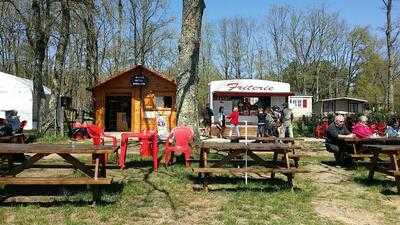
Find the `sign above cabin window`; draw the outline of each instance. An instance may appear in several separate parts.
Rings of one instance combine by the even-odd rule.
[[[134,86],[146,86],[149,81],[147,77],[143,75],[133,75],[131,78],[131,85]]]

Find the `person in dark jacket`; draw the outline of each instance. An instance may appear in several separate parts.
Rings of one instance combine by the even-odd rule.
[[[262,137],[266,136],[266,127],[267,123],[266,118],[267,115],[266,114],[262,108],[259,108],[258,111],[259,111],[257,116],[258,120],[257,127],[257,137]]]
[[[224,112],[224,107],[222,106],[220,106],[218,113],[218,123],[217,121],[216,126],[219,131],[218,137],[223,138],[225,129],[226,127],[226,116]]]
[[[343,140],[340,139],[343,138],[352,138],[356,136],[350,132],[345,125],[345,121],[344,116],[340,115],[337,115],[334,120],[335,121],[331,123],[327,129],[325,143],[327,151],[334,153],[335,158],[336,162],[342,164],[347,154],[351,148],[351,146],[346,145]]]
[[[206,133],[210,138],[211,134],[211,126],[213,114],[213,112],[210,108],[210,106],[207,102],[206,107],[202,113],[203,122],[203,126],[204,126],[206,130]]]

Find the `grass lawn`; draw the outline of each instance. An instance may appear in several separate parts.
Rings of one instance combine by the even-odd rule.
[[[40,189],[34,187],[11,189],[0,189],[0,196],[15,195],[14,199],[24,203],[12,203],[4,202],[0,208],[0,224],[400,224],[400,197],[394,193],[396,189],[393,181],[386,177],[378,174],[373,182],[367,182],[367,170],[360,166],[350,170],[330,164],[331,156],[320,150],[311,150],[305,143],[303,153],[309,156],[301,158],[301,168],[310,169],[311,173],[295,175],[294,191],[286,186],[284,176],[278,175],[277,179],[271,180],[267,176],[256,179],[250,179],[246,186],[242,177],[220,176],[211,179],[210,190],[206,192],[197,190],[197,176],[178,163],[166,169],[161,166],[158,173],[151,172],[151,161],[141,161],[138,155],[128,155],[128,168],[123,171],[116,169],[109,170],[109,176],[114,178],[115,183],[103,191],[103,203],[95,207],[90,207],[91,193],[86,187],[64,187]],[[72,171],[50,172],[55,173],[71,173],[71,175],[80,175]],[[33,173],[40,173],[42,169],[33,169]],[[193,167],[199,166],[194,162]]]

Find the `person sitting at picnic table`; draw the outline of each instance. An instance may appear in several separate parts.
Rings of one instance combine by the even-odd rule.
[[[331,123],[327,129],[326,134],[325,145],[328,152],[334,153],[335,160],[339,163],[343,163],[344,160],[347,153],[351,150],[351,146],[345,144],[341,139],[342,138],[351,138],[355,137],[355,134],[351,133],[347,128],[344,123],[345,123],[345,119],[343,115],[339,115],[335,116],[334,122]]]
[[[232,137],[233,129],[237,130],[236,131],[236,135],[239,137],[240,136],[239,125],[238,127],[239,121],[239,115],[238,108],[236,105],[233,109],[233,111],[226,117],[229,119],[230,119],[231,126],[231,130],[230,131],[229,136]]]
[[[367,122],[368,118],[364,115],[359,117],[359,121],[352,127],[352,133],[356,135],[356,137],[361,138],[369,138],[374,137],[374,134],[372,130],[368,127]]]
[[[399,121],[396,118],[392,118],[388,121],[388,125],[385,132],[385,136],[388,137],[399,137],[400,135],[399,125]]]

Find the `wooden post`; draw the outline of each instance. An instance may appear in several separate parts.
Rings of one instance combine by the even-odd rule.
[[[207,153],[208,149],[202,148],[202,152],[203,164],[203,168],[206,168],[207,166]],[[208,191],[208,181],[207,179],[208,175],[209,174],[205,173],[203,175],[203,189],[206,191]]]
[[[247,130],[248,132],[247,125],[247,121],[245,121],[245,144],[246,146],[248,145],[247,141],[248,139],[247,134],[248,136]],[[246,148],[245,155],[245,168],[247,172],[248,164],[248,157],[247,159],[248,155],[247,148]],[[245,172],[245,185],[249,184],[248,183],[248,174],[249,173]]]
[[[273,165],[276,166],[277,162],[278,154],[276,150],[274,151],[273,160]],[[275,172],[271,172],[271,178],[274,178],[275,176]]]
[[[369,173],[368,180],[372,180],[373,178],[376,167],[377,166],[378,158],[379,153],[378,152],[374,152],[374,154],[371,160],[369,171]]]
[[[92,196],[93,200],[92,205],[93,207],[97,205],[98,201],[99,203],[101,199],[101,195],[100,190],[98,185],[92,185],[92,193],[93,191]]]
[[[59,115],[60,116],[59,121],[61,135],[63,138],[64,134],[64,112],[65,108],[66,107],[62,106]]]
[[[99,169],[99,154],[95,154],[95,170],[94,179],[96,180],[98,179]]]

